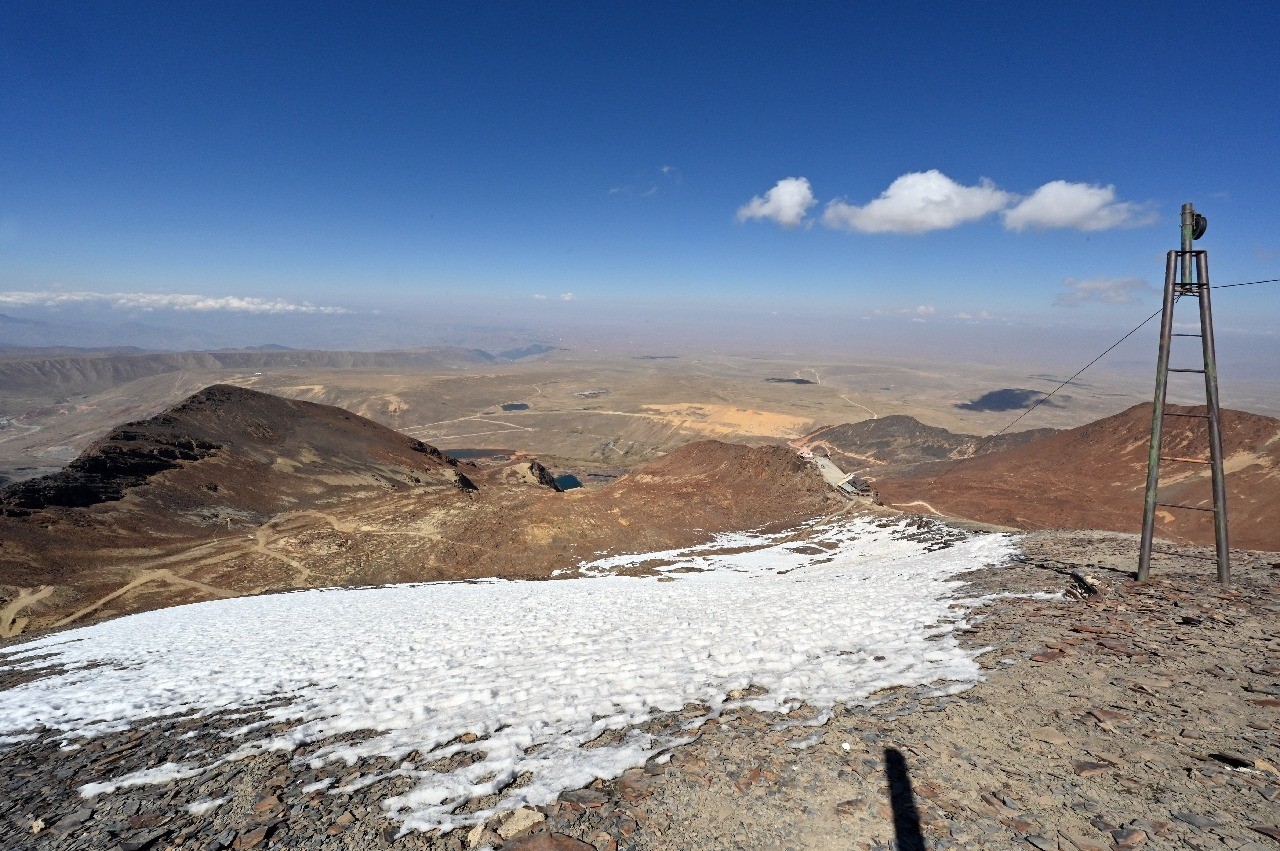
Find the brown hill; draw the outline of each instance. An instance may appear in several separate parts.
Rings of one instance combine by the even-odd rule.
[[[708,533],[768,526],[778,528],[806,520],[842,504],[813,467],[790,448],[774,445],[753,447],[711,440],[689,443],[625,475],[607,487],[597,490],[574,489],[554,498],[526,503],[516,515],[523,545],[534,545],[534,560],[559,552],[576,561],[600,552],[642,552],[686,545],[707,539]],[[553,569],[553,561],[543,561],[544,568]]]
[[[787,447],[752,448],[710,441],[688,445],[598,491],[560,492],[548,472],[529,457],[487,469],[446,457],[435,448],[339,408],[286,399],[236,387],[215,384],[156,417],[117,428],[62,471],[0,489],[0,638],[28,626],[47,627],[192,601],[295,588],[495,576],[538,578],[602,553],[643,551],[691,544],[722,531],[795,523],[826,510],[832,497],[814,469]]]
[[[923,502],[941,513],[1019,528],[1099,529],[1140,532],[1152,409],[1149,402],[1084,426],[1054,434],[1014,448],[968,460],[943,477],[940,469],[876,482],[885,503],[903,506]],[[1222,423],[1231,543],[1234,547],[1280,551],[1280,474],[1280,420],[1233,410],[1224,410]],[[1167,461],[1162,467],[1161,502],[1212,506],[1208,466]],[[1212,521],[1209,512],[1158,510],[1156,535],[1181,542],[1212,544]],[[1208,458],[1205,420],[1180,417],[1165,417],[1164,456]],[[1169,406],[1169,410],[1203,414],[1203,409]]]
[[[125,505],[113,506],[112,522],[119,523],[124,512],[140,514],[139,522],[148,528],[206,524],[211,520],[227,520],[227,524],[259,522],[281,511],[313,507],[387,488],[445,486],[453,489],[470,486],[458,464],[434,448],[371,421],[330,406],[285,399],[229,385],[213,385],[156,417],[118,427],[57,473],[13,485],[0,492],[0,513],[23,517],[41,509],[86,507],[128,499]]]
[[[908,415],[891,415],[854,423],[823,427],[805,436],[797,444],[807,449],[827,454],[845,470],[856,470],[870,476],[901,474],[921,466],[942,461],[952,461],[1005,450],[1056,433],[1056,429],[1044,428],[1006,434],[991,438],[955,433],[943,428],[927,425]]]

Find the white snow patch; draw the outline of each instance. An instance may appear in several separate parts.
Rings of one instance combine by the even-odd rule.
[[[203,773],[203,767],[167,762],[161,765],[127,774],[113,781],[83,784],[79,791],[83,797],[90,797],[128,787],[153,784],[161,784],[189,778]]]
[[[309,795],[310,793],[328,788],[337,778],[331,777],[327,777],[317,781],[303,786],[301,791],[304,796]]]
[[[207,814],[228,801],[230,797],[221,797],[221,798],[202,800],[193,802],[187,805],[186,810],[192,815],[198,817]]]
[[[68,734],[94,736],[164,716],[262,709],[269,721],[298,724],[280,735],[257,723],[235,732],[243,744],[223,760],[317,742],[311,765],[389,757],[416,786],[382,805],[409,830],[452,830],[522,806],[540,806],[597,778],[611,778],[678,743],[687,732],[656,737],[635,728],[654,717],[695,704],[709,707],[704,720],[740,704],[766,711],[789,711],[804,702],[821,713],[890,687],[940,683],[939,693],[956,692],[983,678],[973,654],[959,648],[952,632],[966,610],[955,606],[956,573],[1005,560],[1015,547],[1006,535],[971,536],[933,553],[914,527],[854,520],[808,527],[795,535],[733,535],[691,549],[608,558],[580,566],[591,578],[536,582],[446,583],[316,591],[215,601],[126,617],[8,648],[0,657],[6,667],[63,664],[68,672],[0,692],[0,742],[20,740],[39,725]],[[193,762],[160,766],[81,788],[84,795],[193,776],[210,767]],[[472,764],[437,774],[424,765],[467,750],[483,757]],[[668,560],[657,578],[601,575],[631,565]],[[454,812],[470,799],[505,791],[495,806],[468,813]],[[377,730],[363,741],[323,743],[336,733]],[[624,731],[617,744],[582,748],[608,730]],[[728,694],[755,684],[768,693],[734,702]],[[517,775],[533,777],[521,788],[508,788]],[[400,762],[414,750],[424,755],[418,763]],[[368,774],[348,786],[389,776]]]

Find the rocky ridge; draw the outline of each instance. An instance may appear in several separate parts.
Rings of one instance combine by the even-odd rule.
[[[816,430],[801,438],[796,445],[828,455],[844,469],[860,471],[864,475],[878,477],[903,474],[919,468],[1006,450],[1057,433],[1055,429],[1041,428],[989,437],[954,433],[944,428],[928,425],[908,415],[891,415],[857,422],[829,426]]]
[[[1140,528],[1147,468],[1152,406],[1147,403],[1080,427],[1053,434],[1016,447],[951,464],[878,480],[876,485],[887,503],[1021,529],[1096,529],[1128,532]],[[1280,420],[1226,408],[1221,416],[1231,543],[1235,546],[1270,551],[1280,550],[1280,526],[1275,521],[1275,507],[1280,504]],[[1160,501],[1204,507],[1212,505],[1208,465],[1167,460],[1162,466]],[[1173,458],[1208,458],[1206,421],[1192,417],[1167,417],[1162,453]],[[1201,543],[1213,541],[1212,516],[1206,511],[1160,509],[1157,513],[1157,536],[1175,541]],[[1203,414],[1203,407],[1168,406],[1169,410],[1187,414]]]

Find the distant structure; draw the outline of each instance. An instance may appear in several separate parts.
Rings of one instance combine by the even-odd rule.
[[[877,495],[868,480],[859,477],[852,473],[845,473],[828,457],[809,452],[802,452],[802,457],[814,463],[826,482],[832,487],[847,497],[858,498],[875,499]]]
[[[1181,250],[1168,252],[1167,257],[1148,471],[1145,495],[1138,581],[1146,581],[1149,576],[1156,507],[1179,510],[1210,511],[1214,517],[1219,582],[1227,583],[1230,578],[1227,515],[1217,375],[1211,311],[1207,251],[1193,249],[1191,244],[1205,233],[1208,221],[1188,202],[1181,209]],[[1208,464],[1211,468],[1213,507],[1160,502],[1158,495],[1161,462],[1184,464]],[[1208,459],[1162,456],[1161,447],[1165,415],[1204,420],[1207,426]],[[1203,374],[1206,404],[1204,414],[1165,410],[1169,373]],[[1169,368],[1173,337],[1200,337],[1203,368]],[[1200,333],[1173,333],[1174,305],[1184,296],[1197,298],[1199,306]]]

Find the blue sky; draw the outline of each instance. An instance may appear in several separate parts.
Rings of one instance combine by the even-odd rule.
[[[1210,217],[1207,246],[1216,282],[1280,277],[1280,97],[1280,6],[1254,3],[894,4],[486,4],[14,3],[0,9],[0,291],[37,294],[0,300],[0,312],[23,316],[79,292],[78,311],[169,321],[175,306],[212,324],[300,304],[428,317],[453,312],[548,328],[611,327],[639,316],[786,315],[803,336],[805,317],[866,322],[992,326],[1125,329],[1155,309],[1165,250],[1176,247],[1178,206],[1189,199]],[[1280,303],[1280,285],[1226,291],[1215,304],[1224,331],[1266,336]],[[136,294],[187,298],[141,306]]]

